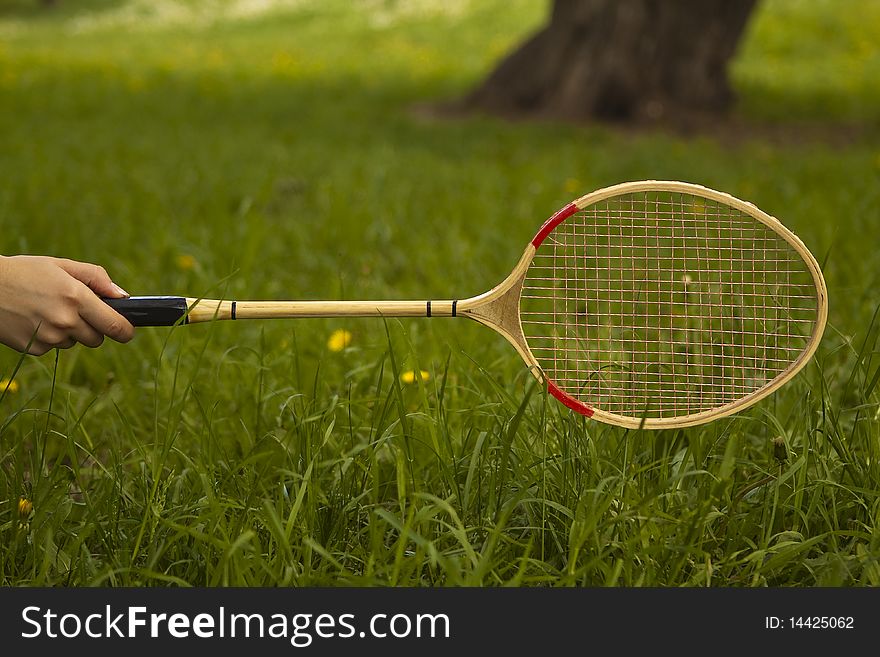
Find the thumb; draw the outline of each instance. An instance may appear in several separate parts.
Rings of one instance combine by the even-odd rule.
[[[57,259],[58,266],[72,276],[86,285],[99,296],[114,298],[126,297],[130,296],[127,292],[113,282],[104,268],[98,265],[65,259]]]

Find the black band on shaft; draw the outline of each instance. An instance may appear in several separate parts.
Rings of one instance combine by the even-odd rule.
[[[458,300],[453,300],[452,303],[452,317],[456,317],[457,315],[457,306]]]
[[[237,302],[232,300],[231,305],[231,319],[234,320],[236,319],[236,308]]]
[[[431,318],[432,314],[431,301],[430,300],[426,302],[426,316]]]

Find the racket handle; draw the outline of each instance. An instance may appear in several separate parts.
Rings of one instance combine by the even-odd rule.
[[[116,298],[102,298],[103,301],[124,317],[134,326],[173,326],[186,316],[187,308],[187,301],[184,297],[162,296],[140,296],[138,297]]]

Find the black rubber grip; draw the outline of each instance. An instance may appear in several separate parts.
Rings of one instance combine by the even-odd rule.
[[[177,323],[186,316],[187,306],[186,299],[182,297],[164,296],[138,296],[140,297],[117,298],[113,299],[103,298],[106,303],[123,316],[134,326],[171,326]]]

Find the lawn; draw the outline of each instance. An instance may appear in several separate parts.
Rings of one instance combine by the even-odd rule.
[[[501,585],[756,586],[880,585],[880,410],[878,320],[880,273],[880,3],[850,1],[762,0],[731,71],[740,99],[735,125],[693,136],[612,126],[511,122],[491,118],[429,119],[413,107],[460,95],[486,74],[495,60],[542,22],[547,6],[538,0],[187,2],[133,0],[66,2],[47,10],[28,0],[0,3],[0,253],[46,253],[102,263],[130,293],[265,299],[451,298],[481,293],[505,277],[543,219],[572,199],[606,184],[648,178],[694,181],[752,201],[799,234],[824,267],[831,302],[828,328],[816,358],[794,381],[746,413],[688,430],[640,431],[609,427],[572,414],[541,391],[505,339],[472,322],[449,319],[229,322],[170,329],[140,329],[133,342],[24,358],[1,348],[0,352],[0,585]]]

